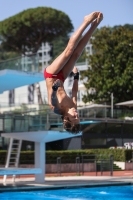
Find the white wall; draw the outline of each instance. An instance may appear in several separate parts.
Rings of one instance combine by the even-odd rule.
[[[23,103],[27,104],[29,103],[28,100],[28,85],[21,87],[15,89],[15,104],[19,105]],[[4,93],[0,94],[0,107],[1,107],[9,106],[9,91],[5,91]],[[46,80],[39,82],[40,88],[42,95],[42,99],[44,99],[44,97],[46,102],[47,100],[47,91],[45,81]],[[37,93],[35,88],[34,95],[34,103],[37,104],[38,102]]]

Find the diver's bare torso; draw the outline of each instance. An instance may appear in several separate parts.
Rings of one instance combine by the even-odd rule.
[[[53,105],[51,103],[51,95],[53,90],[52,87],[53,83],[58,79],[52,78],[48,78],[46,79],[46,83],[48,94],[48,102],[51,109],[57,114],[58,114],[62,115],[63,113],[67,108],[76,107],[74,103],[71,98],[67,95],[64,89],[64,86],[62,81],[60,79],[60,88],[59,86],[56,94],[58,100],[58,104],[56,108],[56,110],[55,110]]]

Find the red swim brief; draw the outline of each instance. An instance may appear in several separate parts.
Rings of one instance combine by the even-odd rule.
[[[53,78],[60,79],[64,84],[65,79],[64,78],[63,72],[61,71],[57,74],[51,74],[46,72],[46,68],[45,68],[44,72],[44,76],[45,80],[47,78]]]

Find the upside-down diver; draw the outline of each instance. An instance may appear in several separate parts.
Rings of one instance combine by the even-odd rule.
[[[77,110],[77,97],[78,87],[79,73],[76,67],[75,68],[75,63],[82,53],[88,41],[99,24],[102,20],[104,15],[100,12],[94,12],[90,14],[86,16],[85,16],[83,21],[79,28],[74,32],[70,38],[68,43],[64,51],[46,68],[44,72],[44,76],[46,80],[46,84],[48,93],[48,103],[51,109],[57,114],[61,115],[62,117],[64,129],[69,132],[74,133],[79,133],[80,131],[80,121]],[[73,80],[72,94],[72,98],[69,97],[66,93],[64,87],[64,82],[71,72],[73,72],[74,82]],[[85,30],[89,25],[91,25],[84,35],[82,35]]]

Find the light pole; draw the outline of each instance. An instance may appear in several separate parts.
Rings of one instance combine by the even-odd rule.
[[[89,87],[88,93],[93,96],[96,94],[96,89],[92,87],[90,89]],[[94,118],[96,118],[96,110],[94,110]]]
[[[113,118],[113,100],[114,98],[113,93],[111,93],[111,118]]]

